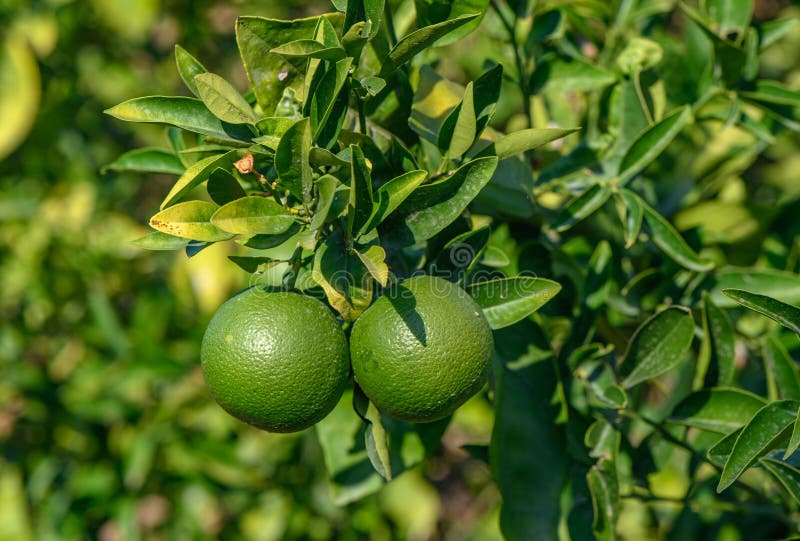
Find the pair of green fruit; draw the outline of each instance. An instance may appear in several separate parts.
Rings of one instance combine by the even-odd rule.
[[[225,302],[212,318],[202,343],[201,362],[206,383],[213,397],[230,414],[250,424],[272,432],[293,432],[309,427],[324,418],[337,404],[347,384],[351,362],[355,380],[373,403],[381,410],[399,419],[412,422],[436,421],[449,415],[482,387],[488,374],[493,346],[491,330],[480,308],[464,290],[454,283],[433,276],[416,276],[393,287],[373,303],[353,325],[349,346],[345,334],[330,309],[317,299],[301,294],[286,292],[271,293],[257,288],[248,289]]]

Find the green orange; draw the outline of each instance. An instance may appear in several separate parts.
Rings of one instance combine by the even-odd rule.
[[[485,382],[489,371],[493,346],[492,332],[480,308],[466,292],[456,284],[436,277],[418,275],[392,288],[369,307],[353,326],[350,341],[350,348],[354,377],[365,393],[378,408],[399,419],[414,422],[434,421],[448,416],[481,388]]]
[[[320,301],[308,296],[287,292],[270,292],[252,287],[226,301],[214,315],[206,331],[201,347],[201,361],[204,378],[213,397],[228,413],[245,422],[271,432],[293,432],[307,428],[322,419],[333,409],[343,392],[349,373],[348,345],[343,330],[331,311]]]

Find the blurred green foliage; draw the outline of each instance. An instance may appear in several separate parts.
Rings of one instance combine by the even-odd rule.
[[[174,65],[173,46],[178,42],[202,59],[209,68],[244,85],[245,77],[237,55],[233,33],[235,17],[243,13],[287,18],[313,14],[330,7],[327,2],[172,0],[2,0],[0,12],[0,117],[0,367],[0,540],[100,538],[105,541],[136,539],[426,539],[439,527],[462,538],[483,527],[495,532],[497,496],[487,466],[445,449],[426,468],[403,476],[380,494],[343,508],[334,506],[317,441],[310,432],[298,435],[269,435],[234,420],[211,402],[199,371],[199,345],[209,316],[232,292],[246,285],[246,276],[212,247],[188,261],[185,256],[141,251],[127,242],[145,233],[144,223],[168,187],[169,177],[100,173],[102,167],[131,146],[167,144],[161,127],[124,127],[101,111],[137,95],[184,93]],[[477,427],[485,439],[492,419],[485,401],[479,400],[451,428],[452,450]],[[454,496],[440,502],[440,493]]]

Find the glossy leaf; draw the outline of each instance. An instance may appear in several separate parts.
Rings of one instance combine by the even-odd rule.
[[[171,235],[194,240],[208,242],[215,242],[230,239],[233,235],[221,230],[211,223],[211,217],[219,207],[213,203],[202,201],[188,201],[166,208],[152,217],[149,222],[150,226],[159,231]]]
[[[470,284],[466,289],[482,309],[492,329],[500,329],[514,324],[524,319],[533,313],[555,296],[561,290],[561,285],[548,279],[524,276],[496,279]]]
[[[687,269],[702,272],[710,271],[714,266],[712,262],[704,259],[697,255],[673,226],[662,216],[639,198],[639,203],[643,208],[645,221],[651,234],[652,241],[674,261]]]
[[[585,61],[579,60],[554,59],[537,65],[532,78],[532,91],[537,94],[544,89],[561,91],[584,92],[601,89],[610,85],[615,82],[616,78],[615,74],[600,67]]]
[[[735,289],[724,289],[722,293],[748,309],[755,311],[777,322],[796,333],[800,334],[800,308],[785,303],[766,295],[762,295],[743,290]]]
[[[619,513],[619,487],[615,462],[607,459],[602,459],[592,466],[587,475],[587,482],[591,493],[594,512],[594,519],[592,529],[596,539],[602,541],[614,541],[616,537],[616,525]]]
[[[379,245],[373,245],[364,250],[358,248],[354,248],[354,252],[364,265],[370,274],[381,286],[386,287],[389,275],[389,269],[385,261],[386,255],[386,251]]]
[[[800,408],[796,413],[796,419],[794,423],[793,429],[783,457],[785,459],[791,456],[800,446]]]
[[[363,231],[368,232],[379,225],[393,212],[402,204],[404,200],[426,180],[428,175],[426,171],[418,170],[407,172],[389,181],[374,192],[373,197],[372,213]]]
[[[784,105],[794,107],[800,107],[800,92],[789,89],[781,83],[774,81],[769,81],[761,80],[756,82],[754,90],[740,92],[742,97],[751,100],[776,105]]]
[[[344,242],[341,233],[326,237],[317,247],[315,251],[312,274],[313,278],[322,288],[330,304],[342,317],[346,321],[352,321],[358,318],[361,314],[371,303],[374,289],[373,282],[366,267],[356,255],[345,249]]]
[[[424,0],[418,0],[414,1],[418,25],[430,25],[468,14],[478,14],[479,17],[436,41],[435,46],[442,46],[454,43],[479,27],[483,16],[487,11],[489,0],[449,0],[445,2]]]
[[[173,186],[161,204],[161,209],[167,208],[178,201],[196,187],[208,179],[212,172],[219,168],[226,170],[231,167],[233,163],[243,155],[243,152],[234,150],[226,153],[209,156],[196,162],[186,170]]]
[[[723,437],[708,449],[706,454],[710,461],[720,467],[722,467],[729,458],[736,441],[744,428],[740,428]]]
[[[342,90],[352,63],[352,59],[347,58],[335,63],[325,74],[316,88],[312,100],[310,112],[311,127],[314,141],[318,139],[330,117],[337,99]]]
[[[350,174],[350,197],[348,205],[348,234],[352,237],[357,237],[362,233],[364,228],[373,212],[372,191],[372,179],[362,151],[358,146],[350,145],[350,151],[352,160]]]
[[[703,331],[703,338],[697,362],[697,369],[695,377],[695,388],[700,388],[707,384],[711,386],[724,385],[729,385],[733,383],[735,356],[735,339],[733,326],[726,314],[714,304],[710,297],[704,292],[701,312]]]
[[[612,194],[611,188],[606,184],[594,184],[572,200],[562,210],[553,222],[552,226],[556,231],[561,232],[566,231],[576,224],[587,218],[605,204]]]
[[[451,158],[456,158],[461,156],[471,147],[477,133],[477,121],[473,93],[473,83],[469,82],[466,88],[463,100],[446,118],[440,130],[437,143],[441,149],[448,153]]]
[[[715,22],[717,32],[720,36],[727,37],[742,36],[745,32],[750,24],[754,6],[752,0],[708,0],[704,7]]]
[[[155,148],[140,148],[125,153],[103,168],[104,171],[108,170],[119,172],[137,172],[179,175],[186,170],[180,159],[170,152]]]
[[[776,401],[768,404],[758,411],[743,429],[737,438],[723,469],[717,489],[718,493],[723,491],[736,481],[746,469],[750,467],[756,460],[771,450],[782,447],[788,441],[790,429],[795,420],[795,416],[798,406],[796,402],[788,401]]]
[[[687,355],[694,333],[694,323],[689,311],[680,307],[672,306],[656,314],[643,323],[632,337],[621,368],[625,376],[623,387],[628,388],[659,375],[687,360]]]
[[[459,168],[452,175],[434,183],[423,185],[414,190],[398,208],[388,230],[389,235],[396,242],[411,244],[430,238],[442,230],[456,219],[489,181],[497,165],[497,159],[493,157],[472,160]]]
[[[477,18],[478,14],[473,14],[459,17],[419,29],[403,37],[391,50],[383,61],[379,75],[379,77],[386,78],[420,52],[448,33]]]
[[[194,98],[152,96],[129,100],[106,110],[105,113],[125,121],[148,123],[159,123],[172,125],[193,132],[209,136],[222,141],[241,142],[248,141],[252,136],[251,132],[245,127],[223,122],[207,109],[202,101]]]
[[[187,239],[167,234],[159,231],[155,231],[136,239],[132,240],[131,243],[140,248],[147,250],[176,250],[185,248],[190,241]]]
[[[500,527],[505,538],[511,540],[558,539],[558,526],[561,513],[559,502],[566,476],[569,459],[565,452],[566,436],[562,425],[556,423],[560,408],[551,400],[557,389],[558,381],[548,341],[539,328],[529,319],[495,332],[496,361],[494,366],[495,386],[495,418],[490,447],[490,460],[495,479],[503,500],[500,513]],[[531,450],[535,450],[535,460],[531,460]]]
[[[769,335],[762,340],[762,351],[767,379],[768,396],[772,399],[783,399],[800,400],[800,371],[787,350],[775,335]]]
[[[651,126],[634,141],[623,157],[619,169],[619,184],[624,185],[642,171],[660,155],[669,145],[686,125],[692,121],[692,113],[688,105],[675,110],[657,123]]]
[[[301,89],[302,83],[302,71],[305,66],[305,59],[288,59],[271,52],[273,48],[290,41],[302,39],[312,39],[318,22],[318,17],[314,17],[287,21],[248,16],[238,18],[236,28],[236,39],[248,77],[259,105],[265,113],[270,114],[274,111],[283,94],[285,88]]]
[[[774,478],[778,481],[797,503],[800,503],[800,469],[775,459],[767,457],[763,457],[759,461],[762,466],[771,473]]]
[[[248,196],[231,202],[219,208],[211,218],[211,222],[222,230],[234,234],[246,235],[267,234],[271,235],[285,233],[295,221],[294,215],[290,213],[279,204],[270,198],[258,196]]]
[[[774,269],[762,268],[750,268],[728,267],[715,270],[709,293],[714,303],[721,308],[729,308],[738,306],[737,301],[722,292],[728,289],[744,290],[764,296],[779,297],[785,302],[794,303],[800,303],[800,276],[794,273]]]
[[[286,131],[276,149],[274,165],[279,177],[279,184],[299,199],[305,202],[310,201],[313,178],[309,158],[312,142],[312,133],[309,118],[304,118],[296,123]]]
[[[324,175],[315,181],[315,186],[317,187],[318,199],[309,228],[310,231],[315,231],[321,228],[324,224],[326,220],[335,196],[336,189],[340,182],[331,175]]]
[[[218,118],[225,122],[232,124],[254,124],[258,119],[255,113],[248,103],[231,84],[221,77],[212,73],[203,73],[195,76],[194,81],[200,96],[207,108]]]
[[[442,277],[452,281],[462,281],[466,275],[478,261],[486,248],[491,235],[490,227],[486,226],[456,236],[445,244],[443,249],[430,265],[430,274]]]
[[[264,256],[228,256],[228,259],[247,272],[254,273],[262,271],[266,268],[276,265],[281,262],[280,261]]]
[[[217,168],[209,175],[206,188],[212,200],[219,205],[224,205],[240,198],[244,198],[246,194],[235,177],[225,169]]]
[[[625,189],[621,189],[618,193],[619,200],[621,200],[621,207],[624,211],[623,217],[624,229],[625,247],[629,248],[633,246],[638,238],[643,224],[644,210],[640,203],[640,199],[633,193]]]
[[[538,148],[548,143],[555,141],[576,132],[581,128],[533,128],[520,130],[511,133],[490,144],[479,152],[479,156],[489,156],[494,155],[501,159],[513,156],[531,150]]]
[[[727,434],[744,426],[766,403],[764,399],[752,393],[733,387],[718,387],[698,391],[690,395],[679,403],[668,418],[669,422],[688,426],[723,434]]]
[[[276,54],[287,57],[312,58],[334,62],[343,59],[346,55],[345,50],[340,47],[331,47],[312,39],[301,39],[284,43],[270,50],[270,53]]]
[[[200,97],[197,86],[194,80],[195,76],[208,72],[207,70],[198,60],[179,45],[175,45],[175,58],[179,74],[185,85],[195,96]]]

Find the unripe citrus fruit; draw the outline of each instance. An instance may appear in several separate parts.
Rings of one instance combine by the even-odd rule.
[[[488,374],[493,346],[491,329],[480,308],[466,292],[457,285],[437,277],[417,276],[403,282],[375,301],[354,324],[350,340],[351,359],[356,380],[365,393],[378,408],[399,419],[414,422],[434,421],[449,415],[482,387]]]
[[[201,350],[202,371],[212,396],[227,412],[245,422],[272,432],[293,432],[309,427],[326,416],[333,408],[341,396],[349,374],[348,345],[343,331],[331,311],[319,300],[295,293],[283,292],[270,293],[258,288],[250,288],[226,301],[214,315],[205,333]]]

